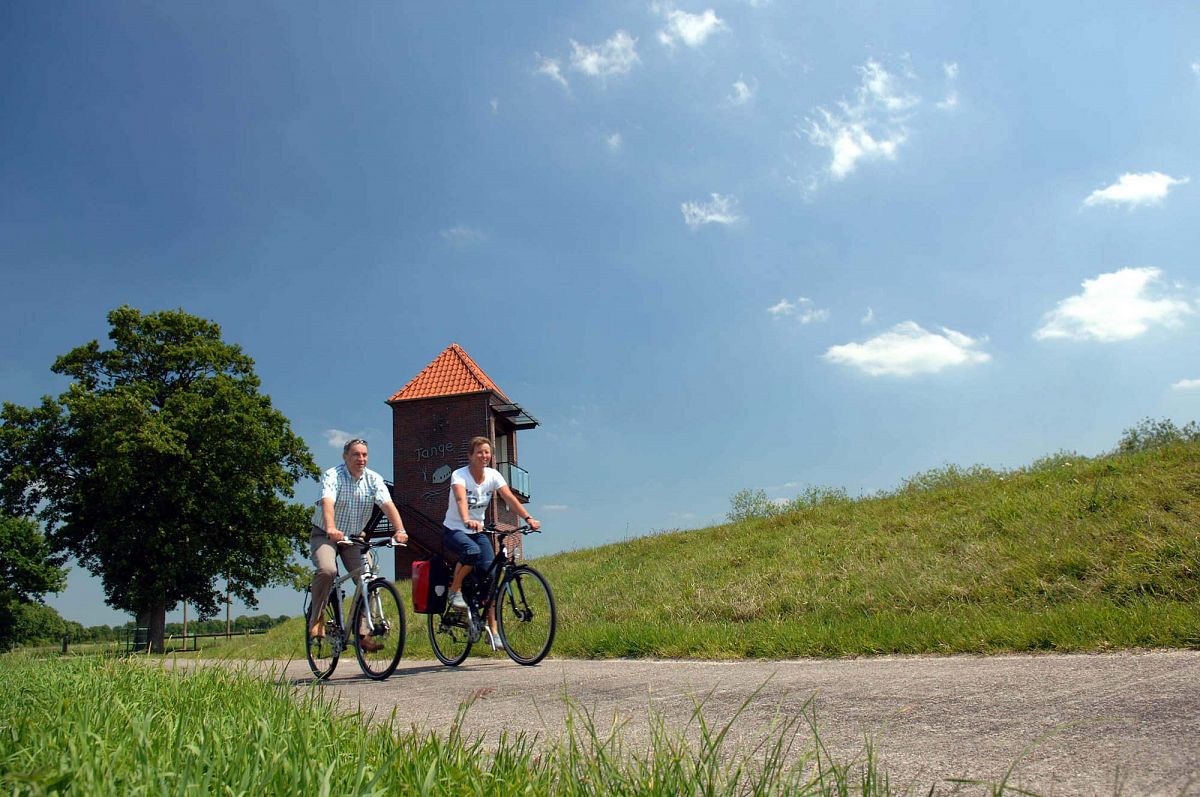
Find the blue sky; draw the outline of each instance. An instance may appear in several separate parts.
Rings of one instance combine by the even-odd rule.
[[[1015,467],[1060,450],[1100,454],[1141,418],[1200,419],[1200,161],[1200,7],[1193,3],[1004,4],[713,2],[362,4],[352,13],[313,3],[17,3],[0,4],[0,398],[29,405],[66,387],[48,368],[57,355],[107,334],[106,312],[125,302],[146,311],[178,307],[213,320],[254,358],[265,389],[328,468],[345,433],[369,438],[373,467],[390,477],[390,412],[383,402],[453,341],[462,345],[508,394],[543,422],[520,441],[544,535],[529,545],[535,555],[721,521],[734,491],[758,487],[780,500],[819,484],[867,494],[944,463]],[[123,621],[103,605],[94,581],[77,567],[52,606],[83,623]],[[263,611],[297,614],[295,593],[266,592]]]

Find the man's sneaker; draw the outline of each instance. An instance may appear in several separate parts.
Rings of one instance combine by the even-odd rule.
[[[453,608],[462,610],[466,610],[468,608],[461,592],[451,592],[448,597],[449,605]]]

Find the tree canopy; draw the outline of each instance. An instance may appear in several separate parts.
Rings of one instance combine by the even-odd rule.
[[[112,348],[103,351],[96,340],[58,357],[51,369],[72,379],[67,391],[30,409],[5,402],[0,419],[0,498],[8,512],[42,519],[55,552],[68,553],[101,579],[110,606],[133,612],[159,642],[166,611],[182,600],[194,605],[201,615],[216,613],[227,588],[253,607],[257,590],[286,578],[289,559],[308,537],[306,508],[290,501],[296,481],[318,473],[305,442],[292,432],[289,420],[262,394],[252,359],[236,345],[222,341],[219,325],[179,310],[148,313],[124,305],[108,314]]]
[[[0,514],[0,650],[7,648],[20,636],[17,626],[26,606],[33,604],[43,593],[60,591],[65,584],[65,571],[60,567],[63,557],[53,553],[47,540],[33,520]]]

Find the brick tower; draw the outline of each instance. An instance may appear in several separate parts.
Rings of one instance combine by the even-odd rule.
[[[393,497],[411,539],[408,548],[396,548],[396,578],[409,578],[412,561],[438,554],[453,562],[454,553],[442,549],[440,538],[449,495],[451,471],[468,464],[468,440],[481,435],[493,440],[493,467],[500,471],[519,500],[526,504],[530,499],[530,475],[518,465],[517,431],[536,428],[538,421],[516,403],[512,402],[460,346],[452,344],[387,401],[393,412]],[[488,520],[502,527],[516,528],[518,519],[501,500],[494,499],[488,511]],[[519,558],[521,554],[520,534],[506,538],[510,552]]]

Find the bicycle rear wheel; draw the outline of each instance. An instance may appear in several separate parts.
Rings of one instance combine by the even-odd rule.
[[[311,670],[318,680],[328,679],[336,667],[342,647],[341,640],[341,630],[334,611],[333,600],[336,600],[336,595],[331,595],[322,613],[324,634],[313,637],[310,619],[311,591],[306,596],[304,609],[307,659]]]
[[[551,647],[556,629],[556,610],[550,586],[544,577],[530,566],[518,566],[507,573],[500,587],[497,602],[497,616],[501,640],[509,656],[517,663],[528,666],[537,664],[546,656]]]
[[[441,613],[431,613],[427,615],[427,624],[429,639],[435,656],[446,666],[457,666],[463,662],[469,654],[472,646],[468,626],[467,614],[448,607]]]
[[[385,579],[379,578],[368,584],[366,600],[357,604],[351,626],[356,634],[356,653],[361,668],[368,677],[377,680],[384,680],[394,672],[402,655],[406,639],[406,624],[403,605],[395,587]],[[365,622],[363,616],[364,604],[368,611],[373,630],[364,635]]]

